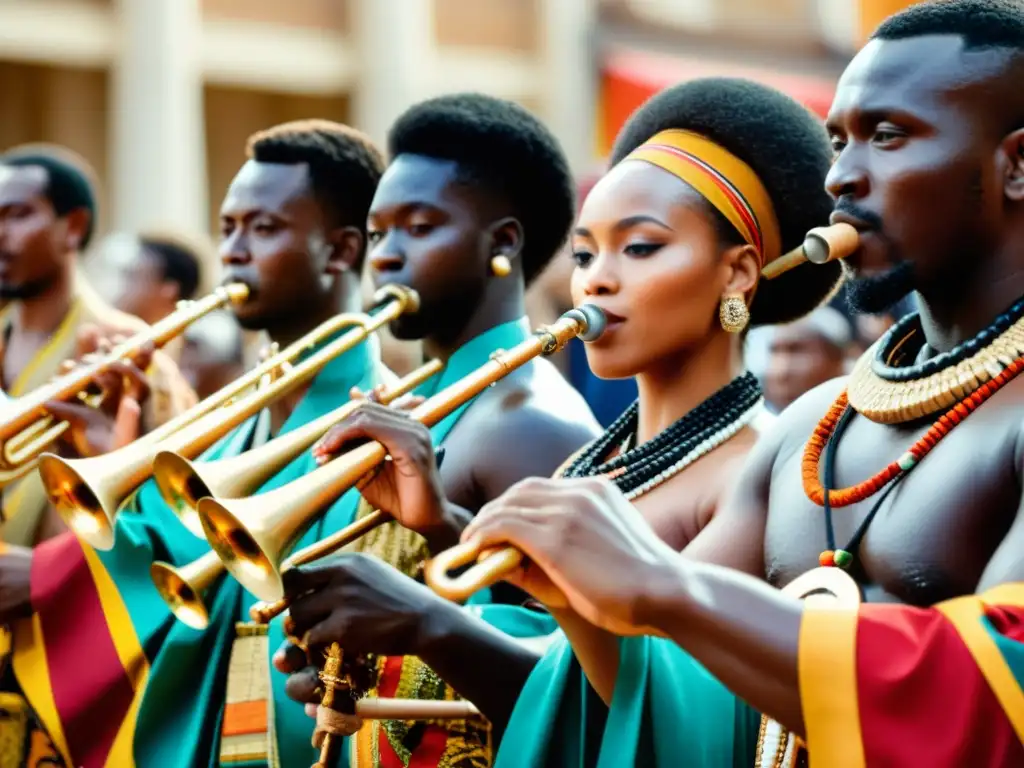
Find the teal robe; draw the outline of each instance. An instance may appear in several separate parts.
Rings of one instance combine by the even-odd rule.
[[[200,632],[176,620],[156,591],[148,571],[155,559],[182,566],[209,552],[209,544],[188,531],[166,505],[153,481],[147,482],[117,521],[115,547],[108,552],[94,552],[69,534],[37,552],[33,568],[34,623],[23,632],[24,662],[18,670],[17,635],[15,668],[22,686],[67,760],[87,768],[120,767],[132,760],[141,768],[219,766],[221,721],[225,704],[226,673],[238,622],[246,622],[253,599],[231,576],[223,577],[206,592],[211,624]],[[282,435],[340,406],[354,385],[366,391],[379,383],[380,368],[377,341],[363,343],[325,366],[280,431]],[[275,674],[269,710],[269,759],[284,768],[308,768],[316,756],[310,744],[312,724],[300,705],[284,696],[282,676]],[[354,490],[344,495],[296,545],[301,547],[347,525],[354,517],[359,495]],[[249,447],[259,418],[253,417],[213,447],[202,458],[213,459],[237,455]],[[262,487],[261,492],[284,485],[316,468],[314,458],[306,451]],[[279,617],[270,626],[269,654],[282,636]],[[268,760],[259,759],[232,765],[263,766]],[[73,603],[58,596],[76,595],[81,588],[83,598]],[[44,662],[39,661],[39,645],[45,649]],[[104,711],[103,719],[94,717],[98,707]],[[74,659],[76,639],[82,651]]]
[[[620,665],[611,707],[605,707],[590,686],[565,636],[560,633],[524,686],[508,726],[494,768],[536,767],[571,768],[595,765],[599,768],[638,765],[654,768],[749,768],[753,765],[760,717],[730,692],[686,652],[670,641],[646,637],[620,639]]]

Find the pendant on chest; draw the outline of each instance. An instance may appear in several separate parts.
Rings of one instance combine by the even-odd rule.
[[[822,605],[855,610],[862,600],[859,585],[844,571],[835,567],[819,567],[804,573],[781,590],[785,594],[805,601],[810,605]],[[801,768],[809,763],[804,741],[768,716],[762,714],[756,753],[755,768]]]

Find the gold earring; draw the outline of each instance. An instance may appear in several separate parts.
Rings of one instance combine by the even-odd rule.
[[[731,333],[739,333],[746,328],[750,320],[750,313],[742,296],[738,294],[723,297],[720,304],[719,318],[724,331]]]
[[[497,277],[504,277],[511,273],[512,266],[510,260],[505,255],[496,255],[491,259],[490,266],[493,275]]]

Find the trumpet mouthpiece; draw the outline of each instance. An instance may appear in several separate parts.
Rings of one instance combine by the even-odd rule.
[[[859,246],[859,233],[851,224],[841,222],[830,226],[811,229],[801,246],[767,264],[762,270],[762,276],[768,279],[772,279],[806,262],[819,265],[850,256]]]
[[[579,338],[585,342],[593,342],[603,334],[607,324],[606,318],[602,310],[593,305],[584,304],[566,313],[566,314],[578,320],[584,328],[583,332],[579,334]]]

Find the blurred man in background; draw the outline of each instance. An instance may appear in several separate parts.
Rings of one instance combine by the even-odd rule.
[[[825,382],[845,374],[855,333],[850,319],[834,307],[825,305],[798,321],[771,329],[767,368],[764,380],[765,401],[775,413],[780,412],[805,393]]]
[[[96,222],[95,175],[85,161],[62,146],[32,145],[12,149],[0,156],[0,296],[8,302],[0,315],[0,388],[14,399],[42,386],[62,371],[62,363],[90,350],[87,337],[129,335],[146,328],[145,323],[105,303],[79,272],[80,255],[89,245]],[[0,537],[8,544],[32,546],[63,531],[63,523],[51,513],[37,473],[33,471],[4,487]],[[140,405],[141,429],[144,433],[195,403],[194,395],[170,360],[158,353],[150,364],[148,398]],[[53,406],[50,412],[73,426],[63,437],[58,448],[72,456],[106,451],[111,446],[95,443],[98,435],[110,436],[110,413],[67,403]]]
[[[117,285],[113,303],[119,309],[152,324],[171,314],[175,309],[179,301],[193,299],[202,281],[202,264],[213,260],[212,247],[196,238],[188,238],[176,232],[153,230],[131,238],[131,248],[112,250],[109,267],[116,276]]]

